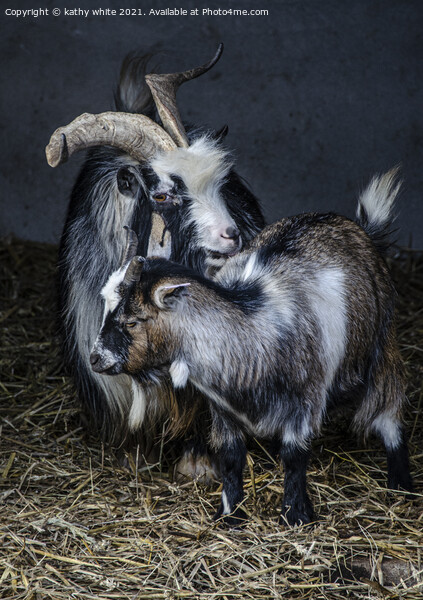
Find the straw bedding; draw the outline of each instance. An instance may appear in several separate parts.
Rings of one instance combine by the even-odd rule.
[[[172,479],[171,459],[161,461],[164,466],[138,467],[130,456],[125,467],[93,436],[89,436],[82,427],[73,387],[60,362],[60,343],[55,336],[54,287],[56,248],[48,245],[9,240],[0,245],[1,264],[0,315],[2,336],[0,346],[0,597],[19,599],[180,599],[279,599],[399,598],[414,600],[423,598],[423,495],[407,502],[400,492],[387,496],[385,462],[382,446],[373,439],[368,445],[354,439],[341,419],[327,427],[315,445],[309,472],[309,488],[319,520],[315,526],[290,528],[277,524],[283,491],[282,469],[258,450],[250,453],[245,475],[246,507],[251,519],[242,530],[223,529],[211,521],[219,500],[219,483],[207,488],[195,482],[175,483]],[[421,413],[423,357],[423,256],[409,251],[398,252],[390,262],[399,293],[399,341],[409,374],[409,406],[406,413],[413,475],[418,493],[423,489],[423,429]]]

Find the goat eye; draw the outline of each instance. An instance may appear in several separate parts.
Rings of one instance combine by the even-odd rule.
[[[166,201],[167,197],[167,194],[163,193],[159,194],[154,194],[153,196],[154,200],[158,202],[162,202]]]
[[[133,322],[127,322],[126,325],[127,328],[131,328],[135,327],[137,323],[136,321],[131,321]]]

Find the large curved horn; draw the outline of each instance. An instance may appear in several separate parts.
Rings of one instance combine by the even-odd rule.
[[[107,112],[96,115],[85,113],[79,116],[67,126],[58,128],[53,134],[46,149],[46,157],[50,166],[55,167],[64,162],[74,153],[89,147],[105,145],[109,145],[123,150],[137,160],[142,161],[148,160],[158,151],[168,151],[176,148],[175,142],[159,125],[144,115],[128,113]]]
[[[183,72],[168,74],[149,74],[144,77],[151,91],[160,117],[164,128],[169,134],[179,147],[188,147],[189,143],[187,137],[176,103],[176,93],[180,85],[186,81],[196,78],[205,73],[213,67],[219,59],[223,51],[223,45],[221,42],[214,57],[207,63],[199,67]]]

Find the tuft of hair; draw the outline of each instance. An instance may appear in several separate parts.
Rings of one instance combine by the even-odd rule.
[[[152,54],[138,55],[135,53],[130,53],[124,59],[122,63],[118,85],[115,91],[114,96],[116,110],[120,112],[141,113],[153,119],[156,117],[156,111],[152,96],[149,88],[145,81],[145,75],[152,70],[147,68],[148,64],[154,55]]]
[[[213,139],[209,134],[202,134],[197,138],[192,140],[188,148],[178,148],[174,151],[161,153],[152,159],[151,166],[159,176],[164,177],[175,174],[182,178],[190,194],[194,196],[200,196],[206,192],[213,196],[217,193],[223,181],[233,165],[233,161],[229,151],[224,149],[217,140]]]
[[[400,189],[402,182],[398,180],[399,167],[395,167],[388,172],[382,175],[374,177],[368,186],[360,196],[357,208],[356,219],[359,225],[364,229],[378,249],[384,253],[390,245],[390,236],[392,232],[392,225],[394,218],[392,211],[394,203]]]

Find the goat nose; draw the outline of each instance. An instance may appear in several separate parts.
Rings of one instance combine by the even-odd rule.
[[[97,373],[101,373],[105,371],[107,368],[111,366],[104,363],[101,356],[97,351],[93,351],[90,355],[90,362],[92,370]]]
[[[226,239],[231,239],[236,241],[239,237],[240,235],[240,231],[235,227],[230,226],[226,229],[225,234],[220,237],[222,237]]]
[[[99,363],[101,358],[99,353],[93,351],[90,355],[90,363],[93,367]]]

